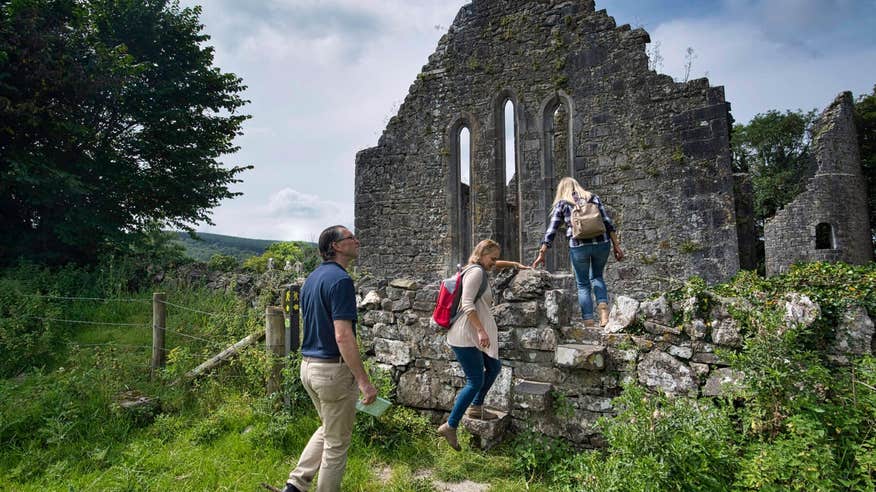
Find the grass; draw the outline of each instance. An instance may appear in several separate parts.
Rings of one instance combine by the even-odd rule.
[[[260,316],[231,295],[201,290],[167,289],[168,302],[217,315],[212,316],[168,305],[168,367],[153,377],[149,368],[151,352],[151,293],[130,295],[127,301],[59,301],[63,319],[132,324],[139,326],[65,325],[67,340],[44,364],[7,379],[0,379],[0,490],[31,491],[58,490],[81,491],[258,490],[261,482],[282,485],[318,422],[309,400],[298,393],[291,412],[276,411],[275,400],[264,395],[264,375],[268,362],[261,347],[246,351],[240,358],[189,386],[168,384],[222,348],[263,326]],[[437,491],[435,481],[457,482],[465,479],[492,484],[491,490],[532,490],[523,477],[514,475],[509,447],[497,453],[469,449],[457,454],[433,436],[431,423],[411,410],[396,407],[379,422],[366,415],[359,416],[343,485],[344,491]],[[161,410],[131,415],[117,407],[117,395],[130,389],[158,398]],[[288,391],[302,391],[290,383]],[[470,438],[462,431],[463,443]]]

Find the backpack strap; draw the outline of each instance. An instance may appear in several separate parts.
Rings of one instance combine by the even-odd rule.
[[[461,314],[458,310],[458,307],[461,301],[463,285],[463,278],[465,273],[474,268],[479,268],[483,271],[482,281],[474,300],[475,303],[481,298],[488,286],[487,276],[484,268],[478,264],[470,265],[462,269],[458,274],[458,286],[454,295],[452,311],[457,313],[452,317],[451,322],[455,322]]]

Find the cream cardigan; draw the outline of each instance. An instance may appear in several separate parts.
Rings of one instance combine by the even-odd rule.
[[[483,269],[472,266],[468,266],[463,276],[462,295],[460,301],[459,310],[461,314],[451,327],[447,335],[447,344],[456,347],[476,347],[492,358],[498,359],[498,329],[490,310],[493,300],[492,291],[489,285],[476,303],[475,298],[480,287],[485,273]],[[468,319],[468,313],[475,311],[488,336],[490,343],[489,347],[485,349],[479,346],[477,332],[474,326]]]

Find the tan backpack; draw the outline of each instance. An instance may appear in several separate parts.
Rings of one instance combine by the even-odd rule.
[[[571,213],[571,218],[572,234],[575,239],[592,239],[605,233],[605,226],[598,205],[591,201],[592,195],[586,197],[579,197],[577,202],[573,207]]]

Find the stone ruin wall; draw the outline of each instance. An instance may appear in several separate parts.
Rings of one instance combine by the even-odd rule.
[[[692,299],[670,300],[664,296],[645,302],[618,295],[612,309],[609,324],[603,329],[587,328],[572,319],[578,316],[571,276],[535,270],[498,272],[490,281],[497,301],[492,310],[499,328],[499,353],[503,368],[485,404],[502,412],[499,421],[480,421],[464,418],[462,423],[478,438],[474,441],[484,448],[497,444],[508,430],[530,430],[571,441],[583,447],[598,447],[604,444],[594,425],[599,417],[615,415],[613,399],[622,392],[622,384],[635,381],[652,390],[692,397],[709,397],[721,394],[725,384],[733,384],[740,378],[717,353],[717,349],[736,350],[742,346],[741,330],[729,311],[748,309],[744,301],[713,297],[708,304]],[[465,384],[464,373],[445,341],[445,331],[430,320],[438,283],[424,284],[408,279],[395,279],[388,282],[372,278],[359,281],[361,321],[357,330],[366,355],[390,373],[397,384],[396,403],[431,414],[436,423],[446,418],[457,393]],[[836,363],[848,363],[848,357],[874,353],[874,323],[863,308],[851,308],[836,329],[836,342],[831,350]],[[820,313],[818,306],[804,296],[790,295],[786,300],[787,323],[812,323]]]
[[[711,87],[705,78],[680,84],[649,69],[645,46],[650,41],[646,31],[618,25],[604,10],[596,11],[592,0],[476,0],[462,9],[412,86],[397,115],[391,119],[376,147],[361,151],[356,158],[355,230],[362,239],[360,269],[381,278],[410,277],[430,282],[449,274],[457,262],[465,260],[459,215],[457,132],[463,124],[471,130],[471,235],[463,240],[497,239],[503,246],[503,257],[531,262],[547,224],[550,203],[557,180],[569,172],[604,199],[618,226],[628,260],[609,264],[605,276],[613,292],[638,298],[668,286],[668,279],[698,275],[711,282],[726,280],[739,269],[735,208],[728,139],[731,121],[722,87]],[[510,188],[504,185],[503,105],[507,99],[515,103],[517,172]],[[553,272],[570,269],[561,244],[548,262]],[[555,108],[562,108],[556,118],[565,119],[553,132]],[[566,152],[554,156],[554,147],[566,145]],[[509,202],[519,213],[508,213]]]
[[[853,113],[852,93],[846,92],[839,95],[820,116],[813,130],[812,154],[814,161],[813,172],[804,190],[797,198],[766,221],[764,229],[766,260],[766,274],[771,275],[781,273],[797,261],[841,261],[854,264],[863,264],[873,260],[873,246],[871,242],[866,184],[862,170]],[[830,224],[833,234],[831,247],[816,250],[816,229],[819,223]]]

